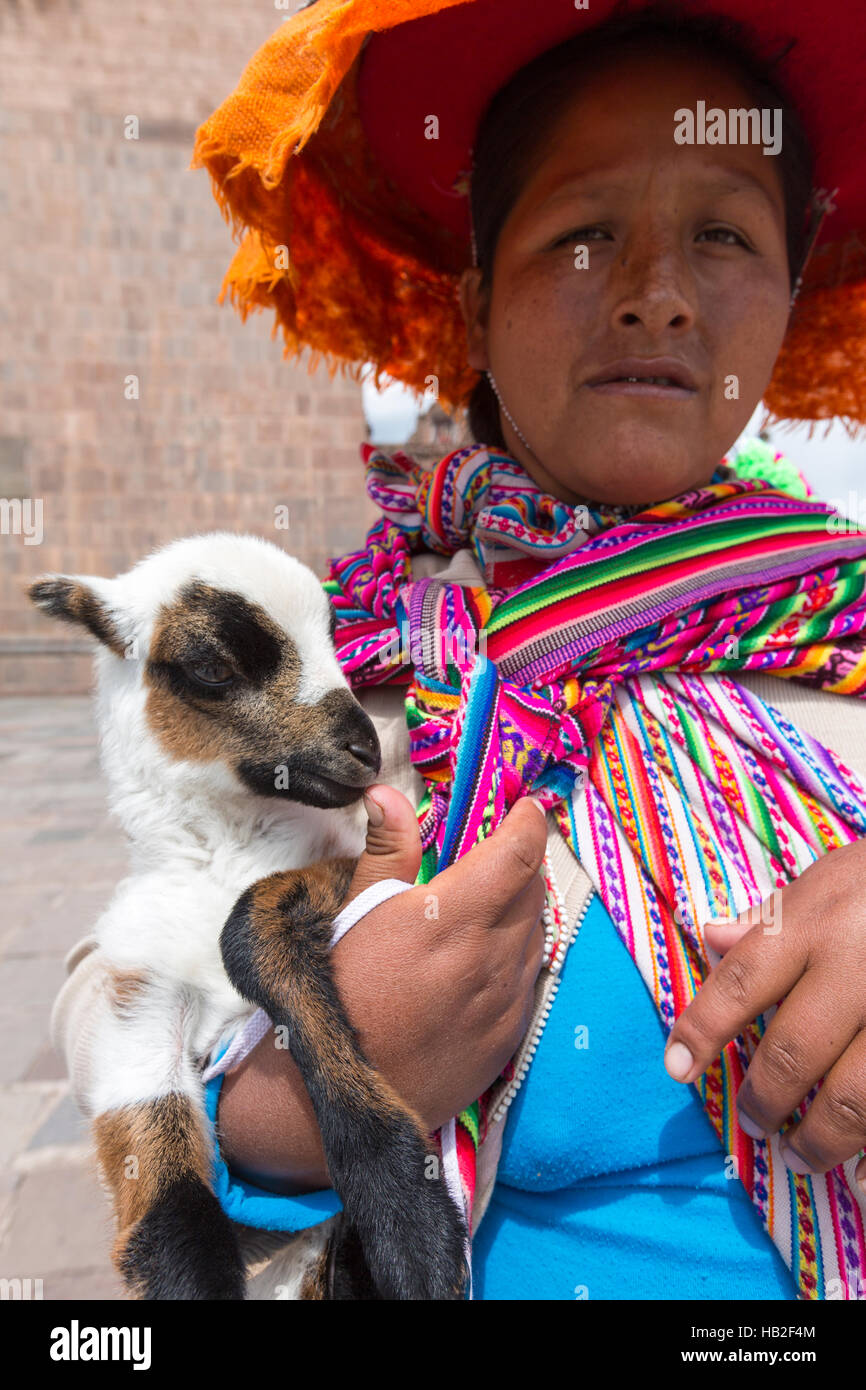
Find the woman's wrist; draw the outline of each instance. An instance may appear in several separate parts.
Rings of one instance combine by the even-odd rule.
[[[288,1195],[298,1195],[331,1187],[316,1117],[300,1075],[287,1051],[275,1048],[273,1032],[267,1035],[242,1066],[227,1076],[221,1090],[217,1120],[222,1155],[231,1172],[264,1188]]]

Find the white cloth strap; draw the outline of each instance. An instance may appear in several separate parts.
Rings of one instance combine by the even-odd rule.
[[[416,885],[395,878],[391,878],[374,883],[357,895],[334,919],[331,943],[332,949],[354,925],[372,910],[397,894],[410,889]],[[219,1060],[207,1067],[202,1076],[203,1082],[208,1082],[216,1076],[228,1073],[242,1062],[259,1043],[272,1026],[270,1018],[259,1008],[246,1022],[241,1030],[235,1035],[226,1051]]]
[[[334,921],[331,947],[333,948],[352,927],[364,916],[397,894],[408,890],[416,885],[395,878],[391,878],[374,883],[365,889],[343,908]]]
[[[202,1076],[203,1082],[207,1083],[216,1076],[227,1073],[242,1061],[255,1047],[270,1029],[271,1022],[267,1014],[258,1008],[255,1013],[248,1019],[244,1026],[233,1038],[228,1048],[217,1062],[207,1067]]]

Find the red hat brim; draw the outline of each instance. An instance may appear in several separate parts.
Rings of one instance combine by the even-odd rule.
[[[623,8],[616,0],[593,0],[587,9],[576,9],[571,0],[541,3],[536,0],[459,0],[452,7],[367,37],[358,74],[358,109],[369,145],[387,177],[426,215],[468,242],[469,218],[466,182],[477,125],[492,96],[522,67],[550,47],[599,25]],[[774,71],[800,113],[816,156],[816,186],[835,194],[835,211],[824,219],[819,241],[841,241],[866,227],[866,17],[860,0],[743,0],[690,0],[688,12],[724,15],[744,25],[758,55],[771,60],[791,46]],[[438,116],[438,138],[425,137],[429,116]],[[628,12],[648,8],[638,0]]]
[[[478,121],[492,96],[516,71],[543,51],[622,12],[615,0],[590,0],[591,9],[577,9],[571,0],[318,0],[284,23],[248,62],[236,89],[198,130],[192,163],[208,167],[221,206],[242,239],[222,285],[242,315],[270,306],[284,335],[286,356],[311,349],[310,363],[359,374],[367,363],[420,391],[434,384],[444,405],[464,404],[479,377],[466,361],[466,338],[457,293],[460,276],[470,262],[468,201],[465,180]],[[862,135],[866,119],[866,30],[856,0],[762,0],[757,14],[749,0],[691,0],[687,11],[728,15],[751,33],[758,56],[774,61],[782,85],[799,108],[817,158],[817,186],[834,195],[836,211],[825,217],[764,401],[777,418],[816,420],[838,416],[866,428],[866,163]],[[438,139],[425,139],[430,115],[438,116]]]

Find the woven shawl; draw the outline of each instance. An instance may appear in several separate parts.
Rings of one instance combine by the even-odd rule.
[[[401,451],[390,455],[364,445],[368,491],[382,512],[361,550],[332,561],[325,585],[337,608],[336,646],[351,685],[404,684],[411,757],[427,789],[418,808],[423,856],[418,882],[427,882],[493,830],[521,795],[538,796],[587,871],[669,1029],[712,968],[700,924],[764,903],[822,854],[866,835],[866,789],[833,752],[799,730],[725,673],[760,670],[861,699],[866,689],[866,537],[830,523],[830,509],[759,478],[742,479],[724,465],[709,485],[645,509],[575,508],[541,492],[515,459],[477,444],[455,451],[428,472]],[[734,1039],[696,1084],[713,1127],[805,1298],[866,1297],[866,1205],[853,1177],[856,1158],[822,1176],[795,1176],[781,1160],[777,1136],[753,1141],[736,1125],[736,1092],[771,1016],[771,1009]],[[421,547],[447,554],[470,545],[488,583],[475,587],[412,577],[410,555]],[[489,1121],[485,1096],[452,1126],[463,1200],[471,1224],[476,1149]]]

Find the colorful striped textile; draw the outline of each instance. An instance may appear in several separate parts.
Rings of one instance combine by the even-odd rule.
[[[517,460],[477,445],[455,451],[427,472],[401,452],[389,456],[367,444],[368,491],[383,512],[362,550],[332,561],[325,585],[337,608],[337,653],[351,684],[404,683],[411,756],[427,787],[418,810],[423,852],[419,882],[426,882],[494,829],[520,795],[538,795],[587,870],[670,1029],[711,969],[700,924],[764,903],[819,855],[866,834],[866,789],[832,752],[798,730],[726,674],[738,670],[767,671],[860,698],[866,690],[866,536],[829,527],[827,506],[782,492],[762,478],[739,479],[724,463],[712,484],[643,510],[572,507],[540,492]],[[854,1160],[819,1178],[793,1176],[779,1157],[778,1137],[754,1142],[736,1126],[735,1095],[772,1010],[731,1043],[698,1084],[702,1100],[727,1153],[806,1298],[866,1297],[866,1206],[853,1178]],[[449,554],[470,545],[489,584],[477,587],[411,577],[411,553],[423,547]],[[467,1209],[471,1212],[475,1152],[487,1124],[484,1099],[457,1123],[457,1149]]]

